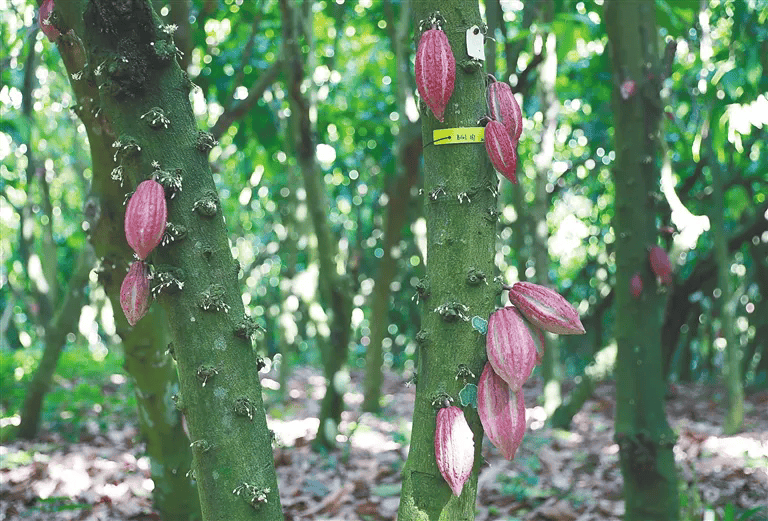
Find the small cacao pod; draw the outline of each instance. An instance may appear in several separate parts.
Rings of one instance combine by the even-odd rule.
[[[559,294],[553,290],[543,286],[527,282],[516,282],[509,291],[509,299],[529,321],[543,330],[558,334],[584,334],[585,330],[581,322],[577,311]]]
[[[523,127],[522,111],[513,94],[509,83],[496,81],[492,75],[493,80],[488,87],[487,92],[487,100],[491,118],[502,123],[509,133],[513,143],[516,145],[520,138]]]
[[[490,159],[495,169],[512,182],[517,184],[516,174],[517,158],[517,153],[511,137],[505,126],[501,122],[494,120],[490,120],[485,127],[485,146]]]
[[[636,90],[636,85],[635,81],[631,80],[625,80],[620,86],[620,94],[622,99],[626,100],[633,96]]]
[[[59,38],[60,34],[59,30],[55,26],[51,24],[50,18],[54,7],[54,0],[44,0],[40,6],[38,14],[39,18],[38,20],[40,28],[45,35],[51,42],[55,42]]]
[[[415,77],[419,94],[438,120],[443,122],[445,109],[454,89],[456,63],[447,36],[441,29],[433,28],[422,33],[418,46],[415,61]]]
[[[511,306],[496,310],[489,317],[486,341],[486,347],[488,359],[495,373],[507,383],[512,391],[518,391],[529,377],[537,361],[537,343],[541,347],[541,332],[532,330],[534,328],[528,324],[516,308]]]
[[[149,272],[148,265],[142,261],[135,261],[131,265],[127,274],[121,286],[120,297],[121,306],[130,325],[133,326],[145,315],[149,308],[150,304],[150,291]]]
[[[477,408],[480,419],[486,434],[493,445],[498,448],[504,457],[511,461],[520,445],[524,436],[526,424],[526,414],[522,389],[513,393],[506,382],[494,372],[491,364],[487,363],[481,376],[478,385]]]
[[[167,210],[164,189],[156,180],[146,180],[140,183],[128,203],[125,216],[125,231],[127,242],[142,261],[161,241],[166,228]]]
[[[649,260],[652,271],[660,280],[663,285],[671,285],[673,281],[672,270],[672,266],[669,258],[665,250],[658,246],[652,246],[649,251]]]
[[[630,292],[633,298],[638,299],[641,297],[643,289],[643,282],[640,273],[635,273],[630,281]]]
[[[438,411],[435,436],[435,452],[438,468],[455,496],[460,496],[465,483],[470,476],[474,462],[474,447],[473,434],[460,407],[456,406],[444,407]]]

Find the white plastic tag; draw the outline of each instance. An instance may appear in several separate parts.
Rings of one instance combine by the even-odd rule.
[[[469,28],[466,32],[466,42],[468,55],[474,59],[485,61],[485,57],[484,46],[485,36],[482,30],[476,25]]]

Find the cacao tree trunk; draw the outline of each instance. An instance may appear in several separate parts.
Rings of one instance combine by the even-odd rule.
[[[250,336],[256,326],[245,316],[237,280],[238,268],[230,252],[226,230],[206,154],[213,145],[211,136],[197,129],[188,94],[193,85],[177,65],[171,27],[163,25],[146,0],[118,4],[105,0],[61,3],[62,27],[83,42],[84,66],[72,85],[75,91],[91,87],[97,94],[90,107],[80,107],[83,114],[98,121],[98,131],[115,137],[114,149],[124,184],[123,191],[128,192],[158,169],[180,175],[182,187],[168,203],[168,220],[183,231],[169,245],[158,247],[148,258],[154,266],[157,282],[167,281],[157,300],[166,310],[179,377],[178,408],[185,413],[193,451],[193,472],[200,494],[202,518],[208,520],[282,519],[271,447],[271,437],[266,425],[256,360]],[[129,258],[116,259],[105,267],[120,281]],[[113,236],[122,242],[122,224],[113,222]],[[156,392],[156,401],[165,403],[165,390]],[[116,210],[102,206],[101,212]]]
[[[445,112],[445,123],[439,123],[425,105],[421,104],[425,167],[424,200],[427,229],[426,275],[421,293],[422,328],[417,337],[419,341],[415,401],[410,451],[403,472],[403,483],[398,517],[399,521],[451,519],[474,520],[478,473],[482,463],[481,451],[483,432],[476,411],[470,407],[465,407],[465,415],[474,434],[475,459],[473,471],[460,497],[454,496],[439,472],[435,457],[436,410],[433,405],[449,396],[458,405],[458,392],[465,386],[464,368],[472,373],[465,380],[476,385],[486,360],[484,336],[473,329],[470,319],[475,315],[487,320],[497,301],[500,287],[494,280],[494,257],[496,229],[496,194],[498,181],[490,163],[483,143],[447,145],[433,144],[432,131],[437,128],[475,127],[480,118],[486,114],[485,79],[482,63],[470,62],[465,41],[465,33],[472,25],[483,26],[477,2],[458,0],[430,0],[413,3],[414,49],[420,37],[419,24],[437,10],[445,20],[444,28],[457,63],[455,87]]]
[[[679,505],[673,447],[676,439],[666,420],[664,409],[664,386],[661,357],[661,324],[664,296],[659,292],[648,262],[648,247],[657,243],[655,218],[658,209],[652,194],[658,192],[660,179],[657,148],[659,118],[661,113],[659,57],[653,0],[630,2],[606,0],[605,18],[612,63],[616,164],[614,170],[615,194],[615,213],[613,225],[616,232],[616,334],[618,349],[616,364],[616,440],[620,449],[620,463],[624,480],[625,520],[675,520],[679,518]],[[636,272],[641,274],[645,288],[640,299],[634,299],[630,293],[630,279]],[[618,91],[624,81],[635,81],[635,93],[625,99]]]

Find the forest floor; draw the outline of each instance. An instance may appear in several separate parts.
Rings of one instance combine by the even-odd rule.
[[[415,390],[393,374],[388,374],[384,388],[387,404],[380,416],[361,414],[360,374],[354,374],[341,430],[339,450],[325,454],[314,453],[309,446],[317,427],[318,400],[324,392],[323,378],[316,369],[302,368],[295,370],[286,404],[274,402],[276,382],[266,375],[263,379],[270,426],[276,433],[275,459],[280,483],[280,493],[286,520],[395,520],[399,500],[400,472],[407,455],[407,442]],[[602,384],[574,419],[570,432],[554,430],[545,425],[543,409],[533,404],[541,386],[534,378],[526,387],[528,431],[516,459],[508,463],[486,439],[483,449],[484,462],[479,480],[476,520],[586,521],[620,519],[624,510],[618,448],[614,441],[614,384]],[[135,424],[103,431],[93,422],[83,429],[78,442],[68,441],[55,432],[43,432],[36,442],[13,442],[0,448],[0,521],[22,520],[43,521],[127,521],[160,520],[151,510],[149,467]],[[720,388],[697,385],[675,385],[668,390],[668,419],[679,437],[674,450],[679,472],[684,519],[720,520],[728,509],[738,512],[766,505],[768,496],[768,392],[748,395],[744,427],[738,435],[727,437],[720,434],[726,396]],[[768,518],[767,508],[748,518],[761,521]]]

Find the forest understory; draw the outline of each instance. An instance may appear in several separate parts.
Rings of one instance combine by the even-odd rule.
[[[286,520],[395,520],[400,496],[400,472],[407,455],[407,442],[413,405],[413,387],[392,372],[386,373],[384,387],[387,404],[380,416],[360,413],[362,373],[353,373],[338,450],[324,454],[311,451],[310,442],[316,433],[319,399],[324,393],[324,380],[317,369],[297,368],[290,381],[287,403],[277,404],[275,375],[268,373],[262,378],[270,427],[276,434],[275,459]],[[524,442],[515,460],[508,463],[486,439],[483,450],[485,462],[480,473],[476,520],[580,521],[621,519],[624,509],[618,447],[614,440],[614,383],[600,385],[591,399],[574,418],[570,432],[554,430],[545,425],[543,408],[536,406],[535,397],[541,394],[541,378],[533,378],[525,387],[528,426]],[[161,519],[151,508],[152,482],[136,424],[99,426],[97,413],[84,420],[76,441],[46,429],[35,442],[17,441],[0,448],[0,521],[148,521]],[[694,384],[674,384],[667,391],[667,415],[678,437],[675,456],[681,480],[681,510],[686,519],[721,519],[727,509],[745,510],[765,505],[768,494],[768,415],[768,392],[747,394],[745,424],[737,436],[721,436],[726,394],[723,388]],[[133,393],[130,383],[106,383],[103,393]],[[766,519],[768,509],[750,519]]]

